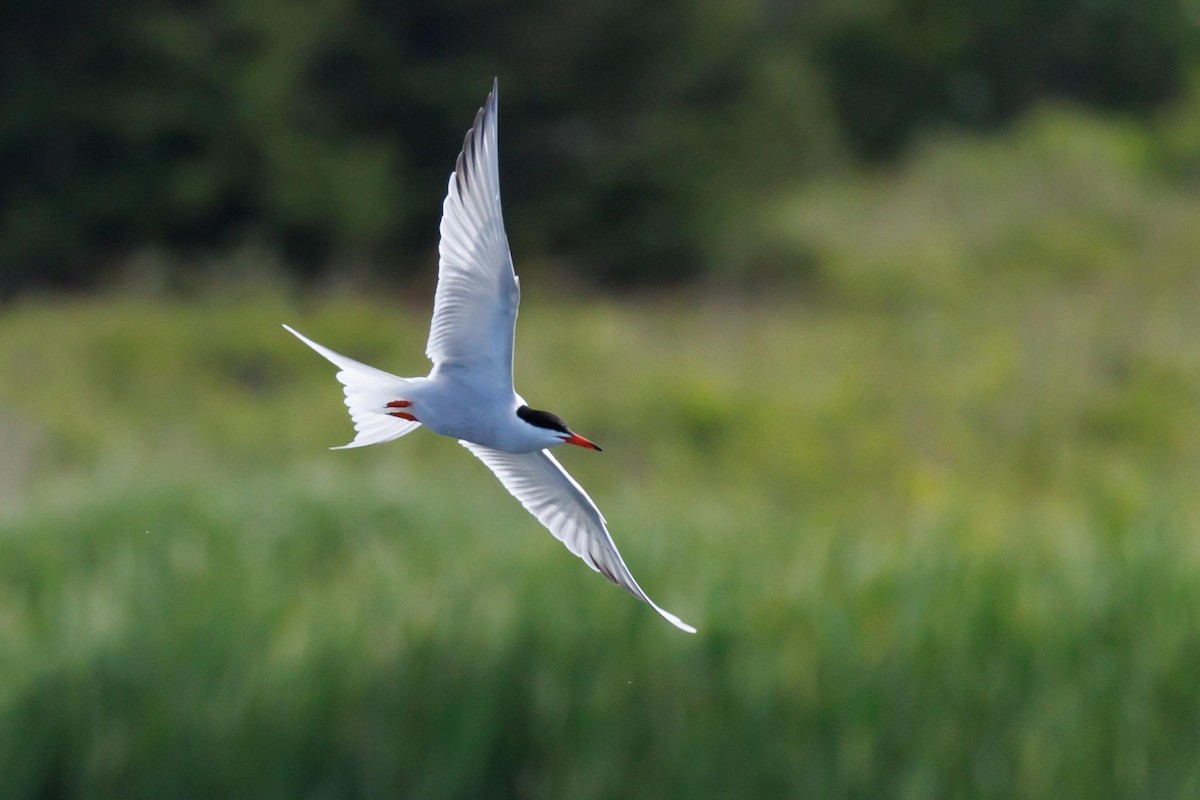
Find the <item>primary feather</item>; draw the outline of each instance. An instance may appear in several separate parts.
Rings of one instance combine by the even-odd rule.
[[[509,453],[485,447],[466,441],[459,442],[490,468],[509,492],[540,522],[573,553],[593,569],[651,606],[665,619],[682,630],[695,634],[696,629],[655,604],[636,582],[619,553],[608,531],[604,517],[589,496],[548,451],[543,450],[532,453]]]
[[[434,365],[434,371],[450,368],[470,371],[475,382],[512,392],[513,345],[520,287],[512,263],[501,211],[497,149],[498,88],[495,83],[484,107],[479,110],[449,180],[440,227],[439,275],[426,354]]]

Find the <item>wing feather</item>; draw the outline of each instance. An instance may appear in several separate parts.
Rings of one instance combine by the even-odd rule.
[[[655,604],[636,582],[619,553],[608,531],[604,517],[581,486],[568,474],[547,450],[530,453],[507,453],[460,440],[461,444],[491,469],[509,492],[562,543],[589,566],[652,607],[669,622],[684,631],[694,633],[696,629]]]
[[[479,384],[512,391],[512,352],[520,288],[514,270],[502,219],[499,182],[497,142],[498,88],[496,83],[467,134],[448,185],[440,228],[438,284],[426,353],[436,369],[458,368],[468,370]]]

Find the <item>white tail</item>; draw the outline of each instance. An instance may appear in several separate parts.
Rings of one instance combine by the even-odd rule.
[[[385,410],[389,402],[404,399],[410,380],[361,363],[333,351],[309,339],[285,324],[284,328],[340,369],[335,378],[344,385],[345,400],[357,434],[351,443],[330,449],[354,448],[385,442],[401,437],[419,427],[420,423],[392,416]]]

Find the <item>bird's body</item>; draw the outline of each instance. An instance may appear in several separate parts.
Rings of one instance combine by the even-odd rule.
[[[501,216],[497,150],[497,92],[496,85],[477,115],[449,181],[441,223],[439,278],[426,354],[434,365],[427,377],[403,378],[354,361],[308,339],[288,326],[284,327],[339,368],[338,374],[357,434],[347,449],[396,439],[421,426],[456,439],[489,467],[522,505],[588,565],[651,606],[675,626],[690,633],[696,630],[652,602],[630,574],[608,533],[604,518],[583,489],[563,470],[547,449],[567,442],[599,451],[600,447],[573,432],[556,415],[531,408],[513,389],[512,372],[514,333],[520,293]]]

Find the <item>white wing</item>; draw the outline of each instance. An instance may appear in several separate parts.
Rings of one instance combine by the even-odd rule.
[[[462,444],[494,472],[506,489],[557,538],[573,553],[595,570],[650,605],[665,619],[686,632],[695,633],[695,629],[653,602],[640,587],[624,563],[607,529],[603,516],[583,489],[546,450],[522,454],[507,453],[460,440]]]
[[[436,369],[456,368],[470,371],[474,383],[511,392],[514,329],[519,301],[519,289],[503,224],[500,199],[497,144],[497,82],[465,138],[463,148],[450,179],[440,227],[439,277],[426,353]]]

